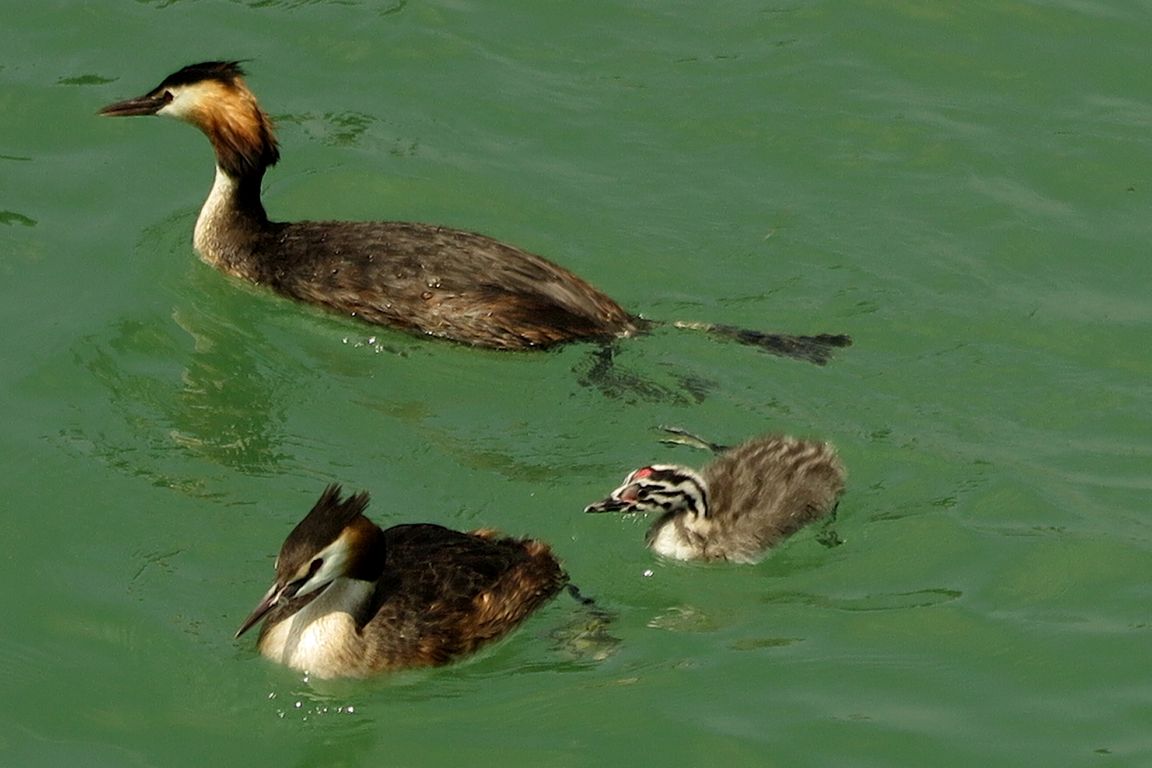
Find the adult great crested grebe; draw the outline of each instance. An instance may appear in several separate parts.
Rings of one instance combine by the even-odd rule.
[[[699,472],[680,465],[650,465],[633,471],[606,499],[586,507],[585,512],[661,513],[646,535],[647,546],[662,556],[684,560],[725,560],[751,564],[763,558],[767,550],[806,525],[833,513],[844,487],[846,471],[831,444],[777,435],[758,436],[731,448],[704,442],[680,430],[669,430],[720,454]]]
[[[633,335],[654,324],[628,312],[611,298],[571,272],[536,255],[479,234],[425,224],[401,222],[270,222],[261,201],[261,183],[266,169],[280,158],[271,120],[246,85],[238,61],[212,61],[183,67],[142,97],[109,104],[99,112],[106,116],[158,115],[178,118],[199,128],[210,139],[216,154],[216,179],[195,225],[194,246],[203,260],[226,273],[268,287],[280,294],[370,322],[478,346],[502,349],[544,348],[569,341],[602,340]],[[773,353],[825,364],[835,348],[851,345],[849,336],[826,334],[803,336],[765,333],[722,325],[699,323],[675,323],[759,347]]]
[[[319,678],[364,677],[384,671],[448,664],[507,634],[566,585],[577,599],[590,603],[577,592],[546,544],[535,540],[506,538],[488,530],[465,533],[430,524],[399,525],[382,530],[363,514],[369,496],[365,492],[343,499],[339,485],[331,485],[286,539],[277,558],[275,582],[236,633],[237,637],[264,619],[257,646],[264,656]]]

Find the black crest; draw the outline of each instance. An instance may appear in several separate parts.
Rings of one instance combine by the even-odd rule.
[[[303,562],[315,555],[318,549],[336,540],[347,526],[364,512],[370,500],[368,492],[360,492],[342,499],[342,487],[338,483],[327,486],[311,510],[291,532],[282,546],[279,558],[279,570],[294,570]]]
[[[239,61],[210,61],[187,66],[169,76],[158,86],[157,90],[169,87],[188,85],[209,80],[215,80],[230,83],[246,74]]]

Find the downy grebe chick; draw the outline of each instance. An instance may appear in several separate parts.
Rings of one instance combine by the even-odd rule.
[[[770,547],[812,522],[833,513],[844,486],[845,471],[831,444],[772,435],[754,438],[731,448],[698,442],[721,451],[719,456],[699,472],[677,465],[651,465],[632,471],[608,498],[586,507],[585,512],[662,513],[646,533],[647,546],[660,555],[681,560],[725,560],[749,564],[759,561]]]
[[[285,540],[276,562],[276,581],[237,632],[237,638],[264,618],[257,646],[264,656],[319,678],[362,677],[383,671],[447,664],[508,633],[567,584],[567,577],[547,545],[535,540],[506,538],[487,530],[464,533],[431,524],[399,525],[383,530],[362,514],[369,500],[367,492],[342,499],[340,485],[331,485]]]
[[[145,96],[108,105],[99,113],[108,116],[158,115],[178,118],[199,128],[210,139],[216,154],[216,180],[194,228],[194,246],[204,261],[229,274],[265,286],[287,296],[366,321],[474,345],[502,349],[542,348],[575,340],[605,340],[637,334],[651,325],[569,271],[531,253],[478,234],[419,223],[387,222],[270,222],[261,201],[261,182],[267,168],[278,161],[279,152],[271,121],[245,83],[239,63],[218,61],[191,65],[171,75]],[[768,334],[720,325],[678,323],[763,348],[773,353],[826,363],[834,348],[850,345],[849,337],[837,335],[797,336]]]

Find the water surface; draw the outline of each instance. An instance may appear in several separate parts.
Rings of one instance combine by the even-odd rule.
[[[141,2],[102,6],[44,3],[9,10],[0,33],[0,268],[5,516],[0,763],[7,765],[440,765],[466,758],[477,765],[1023,765],[1146,764],[1149,758],[1150,457],[1150,95],[1139,73],[1152,31],[1147,7],[1121,3],[871,3],[542,5],[534,3]],[[360,327],[234,283],[194,259],[189,233],[212,176],[208,143],[188,127],[157,120],[97,120],[102,103],[142,93],[180,65],[215,57],[250,58],[251,84],[279,123],[285,159],[267,178],[267,206],[275,218],[409,218],[478,230],[548,255],[650,318],[717,321],[761,329],[851,332],[857,344],[824,370],[670,329],[622,345],[617,366],[651,386],[606,392],[581,382],[592,362],[587,346],[528,356],[475,351]],[[280,540],[330,480],[373,491],[375,520],[493,526],[550,540],[581,588],[617,614],[609,656],[557,641],[576,609],[559,599],[506,642],[459,666],[362,683],[314,684],[264,661],[231,634],[266,587]],[[655,441],[657,424],[678,424],[722,442],[773,429],[837,443],[851,474],[833,550],[803,532],[757,567],[691,567],[655,561],[642,547],[643,523],[580,514],[636,464],[704,458]]]

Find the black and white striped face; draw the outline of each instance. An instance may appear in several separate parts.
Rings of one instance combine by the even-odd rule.
[[[611,493],[609,497],[585,508],[585,513],[611,512],[632,513],[685,511],[692,514],[703,515],[707,513],[707,492],[702,478],[694,471],[685,467],[670,465],[654,465],[635,470],[627,476],[622,484]]]

